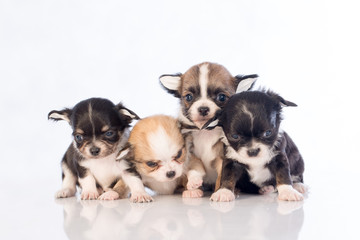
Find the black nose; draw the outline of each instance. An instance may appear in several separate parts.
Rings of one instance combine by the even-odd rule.
[[[247,152],[247,153],[249,157],[253,157],[257,156],[260,151],[260,148],[255,148],[257,149],[249,149]]]
[[[199,107],[198,110],[201,115],[204,116],[208,115],[210,109],[208,108],[210,107]]]
[[[96,147],[92,147],[90,148],[90,152],[93,156],[97,156],[100,152],[100,148]]]
[[[170,171],[166,173],[166,176],[169,178],[173,178],[176,174],[176,172],[174,171]]]

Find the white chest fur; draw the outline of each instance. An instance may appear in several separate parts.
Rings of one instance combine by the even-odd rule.
[[[266,166],[266,164],[270,162],[274,155],[275,154],[264,145],[259,145],[260,149],[260,154],[256,157],[249,157],[246,152],[246,149],[241,149],[240,151],[236,152],[231,146],[227,146],[226,157],[237,161],[248,166],[248,170],[247,171],[250,177],[250,181],[257,185],[257,186],[262,187],[264,183],[272,178],[272,174]]]
[[[94,177],[96,179],[97,183],[101,185],[104,188],[108,187],[117,178],[121,176],[122,172],[118,165],[118,162],[114,159],[116,158],[116,154],[114,153],[104,158],[94,159],[87,159],[80,162],[80,166],[82,166],[88,169]]]
[[[223,130],[219,127],[214,128],[216,129],[210,130],[205,130],[195,131],[192,133],[193,137],[194,151],[195,156],[202,160],[206,171],[206,174],[203,181],[210,183],[214,183],[216,180],[217,174],[215,169],[211,165],[212,161],[218,157],[219,153],[214,151],[213,147],[219,140],[223,135]]]

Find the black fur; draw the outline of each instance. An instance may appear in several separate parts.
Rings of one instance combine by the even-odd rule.
[[[225,188],[233,191],[237,189],[243,192],[253,193],[257,193],[261,187],[269,185],[277,186],[282,184],[291,185],[293,182],[290,176],[297,176],[295,182],[303,182],[304,162],[296,146],[286,132],[279,132],[280,123],[282,118],[281,113],[283,106],[296,106],[296,104],[285,100],[274,92],[268,91],[254,91],[250,92],[242,92],[231,97],[223,110],[216,115],[214,119],[210,120],[205,126],[215,126],[210,124],[218,120],[217,126],[222,126],[227,142],[225,149],[226,159],[224,160],[221,179],[221,188]],[[254,140],[271,150],[274,156],[265,163],[263,167],[268,169],[271,174],[271,178],[261,183],[256,183],[252,182],[249,172],[250,166],[242,161],[238,151],[247,149],[247,161],[258,161],[250,151]],[[237,159],[229,158],[230,152],[238,154]]]

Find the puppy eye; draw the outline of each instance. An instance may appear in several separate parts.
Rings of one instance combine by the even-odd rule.
[[[241,137],[237,134],[234,134],[230,136],[234,139],[237,140]]]
[[[217,95],[217,101],[221,102],[225,102],[227,98],[225,94],[221,94],[221,93]]]
[[[105,133],[106,138],[107,137],[111,137],[115,134],[114,131],[108,131],[106,132]]]
[[[182,155],[182,149],[180,150],[179,151],[175,157],[175,160],[180,158]]]
[[[83,142],[83,136],[79,134],[76,134],[75,137],[76,142],[81,143]]]
[[[158,166],[158,163],[152,161],[148,161],[147,163],[146,161],[146,165],[152,168],[154,168]]]
[[[272,130],[268,130],[264,132],[263,135],[266,139],[267,138],[271,136],[272,134]]]
[[[193,96],[191,94],[187,94],[185,97],[185,99],[187,102],[191,102],[193,100]]]

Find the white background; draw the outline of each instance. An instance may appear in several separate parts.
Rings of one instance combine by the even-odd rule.
[[[216,1],[210,0],[192,1],[69,1],[40,0],[26,1],[14,0],[10,1],[0,0],[0,143],[1,149],[0,186],[2,190],[0,202],[9,203],[8,212],[22,205],[10,206],[15,197],[40,196],[45,189],[55,192],[61,185],[60,160],[71,140],[71,130],[66,122],[53,123],[47,120],[48,111],[73,106],[81,100],[92,97],[105,97],[116,103],[121,102],[142,117],[160,113],[176,116],[178,111],[178,100],[164,91],[157,80],[159,76],[166,73],[184,72],[193,65],[205,61],[223,64],[232,74],[259,74],[258,85],[268,87],[279,93],[286,99],[298,104],[297,108],[285,109],[283,127],[292,137],[298,146],[306,162],[305,181],[315,190],[322,187],[327,190],[330,198],[335,194],[352,194],[351,198],[360,196],[356,192],[360,163],[359,154],[359,80],[358,76],[360,49],[359,16],[356,1],[278,1]],[[14,218],[8,225],[16,223]]]

